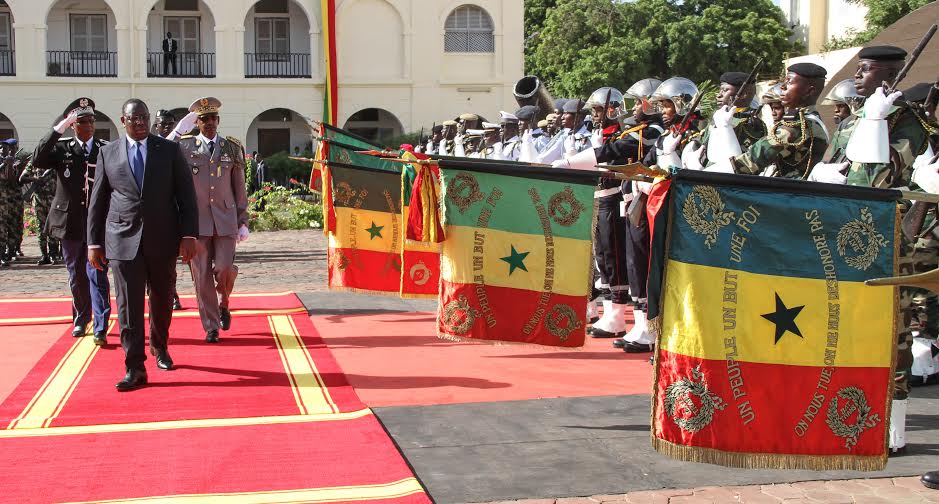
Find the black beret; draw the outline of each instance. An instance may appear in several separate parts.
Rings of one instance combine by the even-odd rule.
[[[538,108],[532,105],[526,105],[517,110],[514,115],[520,120],[530,121],[534,118],[538,111]]]
[[[908,53],[903,49],[898,47],[886,45],[882,45],[880,46],[876,46],[866,47],[860,50],[858,54],[858,59],[863,59],[879,61],[901,61],[905,59]]]
[[[580,112],[584,109],[585,105],[585,101],[578,99],[570,99],[566,101],[563,107],[563,113],[576,113]]]
[[[902,94],[904,99],[909,102],[913,102],[917,103],[925,101],[928,94],[933,87],[933,83],[926,82],[917,84],[908,89],[903,91]]]
[[[442,132],[443,128],[443,125],[437,124],[439,125],[435,125],[432,127],[432,131],[437,133]]]
[[[555,110],[563,110],[565,104],[568,100],[565,98],[559,98],[554,101],[554,104]]]
[[[720,82],[732,85],[736,87],[742,86],[746,80],[748,76],[748,74],[741,72],[727,72],[722,74],[720,78]]]
[[[807,78],[825,78],[827,74],[827,70],[825,68],[813,63],[802,62],[794,64],[788,67],[788,72],[794,73]]]

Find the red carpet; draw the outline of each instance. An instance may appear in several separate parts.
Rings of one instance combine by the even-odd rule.
[[[394,502],[425,502],[429,501],[384,430],[356,395],[294,294],[245,296],[233,299],[233,329],[223,333],[220,345],[205,344],[198,316],[174,317],[169,346],[178,369],[168,372],[156,370],[152,357],[148,361],[149,386],[124,395],[113,390],[123,371],[123,357],[114,323],[107,347],[95,348],[90,338],[73,338],[59,327],[61,336],[0,406],[0,487],[17,502],[56,502],[159,497],[174,502],[198,502],[238,495],[239,502],[325,502],[375,500]],[[0,303],[0,316],[10,318],[14,304],[21,319],[54,312],[46,303]],[[49,477],[67,473],[76,477]]]
[[[562,397],[578,397],[650,393],[652,386],[652,366],[648,364],[649,354],[628,354],[612,347],[612,340],[588,338],[584,349],[554,349],[532,346],[501,346],[471,343],[457,343],[438,339],[435,335],[436,327],[434,313],[391,313],[378,315],[328,316],[312,317],[314,325],[346,373],[346,377],[362,400],[371,407],[502,401]]]

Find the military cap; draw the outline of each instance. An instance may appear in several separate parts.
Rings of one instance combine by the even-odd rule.
[[[554,101],[554,106],[555,110],[561,110],[563,111],[564,104],[568,101],[566,98],[559,98]]]
[[[442,122],[443,127],[444,126],[456,126],[457,124],[457,122],[453,120],[446,120]]]
[[[217,114],[221,106],[221,101],[213,97],[204,97],[199,99],[198,99],[189,106],[189,112],[195,112],[200,116],[213,114]]]
[[[935,84],[927,82],[917,84],[908,89],[903,91],[902,94],[904,99],[909,102],[919,103],[924,102],[934,85]]]
[[[797,63],[789,66],[787,70],[789,72],[794,73],[807,78],[823,78],[827,76],[827,71],[825,68],[813,63],[804,62],[802,63]]]
[[[741,72],[731,71],[733,72],[726,72],[720,76],[720,82],[732,85],[736,87],[742,86],[747,80],[748,74]]]
[[[872,46],[861,49],[858,54],[858,59],[864,60],[885,61],[902,61],[907,57],[907,52],[903,49],[898,47],[886,45],[881,45],[879,46]]]
[[[75,100],[67,107],[63,115],[64,116],[68,115],[73,111],[77,111],[79,117],[91,116],[95,115],[95,104],[93,100],[87,97],[83,97]]]
[[[443,126],[444,125],[440,124],[438,125],[434,125],[432,128],[432,132],[437,133],[438,133],[442,132]]]
[[[540,128],[546,128],[548,125],[548,120],[546,119],[542,120],[541,120],[537,123],[537,127]]]
[[[557,119],[558,115],[555,113],[551,113],[547,115],[546,118],[547,121],[551,121]]]
[[[502,123],[510,123],[514,124],[519,122],[519,118],[513,114],[505,111],[500,111],[500,119]]]
[[[156,116],[158,118],[170,118],[174,120],[176,119],[175,115],[173,114],[169,111],[165,109],[161,109],[157,111]]]
[[[534,118],[538,111],[538,108],[532,105],[527,105],[520,108],[516,111],[514,115],[520,120],[530,121]]]
[[[583,100],[577,99],[570,99],[564,104],[563,109],[563,113],[579,113],[584,109],[585,103]]]
[[[9,146],[14,146],[18,145],[18,140],[15,138],[11,138],[4,140],[2,143]]]
[[[498,130],[502,127],[498,124],[486,122],[482,122],[482,126],[484,130]]]
[[[464,121],[478,120],[479,119],[478,115],[470,113],[464,113],[459,116],[459,120]]]

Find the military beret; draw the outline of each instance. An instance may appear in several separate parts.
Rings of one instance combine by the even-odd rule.
[[[221,101],[213,97],[203,97],[192,103],[188,110],[196,113],[200,116],[204,115],[217,114],[221,106]]]
[[[933,87],[933,83],[926,82],[917,84],[902,92],[903,97],[906,101],[918,103],[925,101],[929,92]]]
[[[66,116],[72,112],[77,110],[78,114],[78,117],[82,117],[91,115],[95,115],[95,104],[93,100],[87,97],[83,97],[75,100],[69,104],[62,116]]]
[[[555,113],[551,113],[547,115],[546,118],[547,121],[551,121],[557,119],[558,115]]]
[[[479,119],[478,115],[470,113],[464,113],[459,116],[459,120],[464,121],[473,120],[477,120]]]
[[[173,114],[168,110],[165,109],[161,109],[157,111],[156,116],[158,118],[170,118],[174,120],[176,119],[175,115]]]
[[[537,125],[538,128],[546,128],[548,125],[548,121],[549,120],[545,119],[538,122]]]
[[[19,145],[18,144],[18,140],[15,138],[11,138],[4,140],[2,143],[6,145],[13,146]]]
[[[456,126],[457,124],[457,122],[453,120],[446,120],[441,124],[444,126]]]
[[[515,115],[519,120],[530,121],[533,119],[538,111],[538,108],[532,105],[527,105],[518,109],[515,113]]]
[[[434,125],[432,128],[432,132],[436,132],[437,133],[442,132],[443,126],[444,125]]]
[[[564,104],[563,109],[563,113],[576,113],[580,112],[584,109],[585,103],[583,100],[577,99],[570,99]]]
[[[564,98],[559,98],[554,101],[554,104],[555,110],[563,110],[564,105],[568,100]]]
[[[858,59],[864,60],[885,61],[901,61],[905,59],[908,53],[903,49],[898,47],[886,45],[882,45],[880,46],[872,46],[861,49],[858,54]]]
[[[788,67],[788,72],[794,73],[807,78],[823,78],[827,76],[827,71],[825,68],[813,63],[802,62],[794,64]]]
[[[748,76],[748,74],[741,72],[726,72],[720,76],[720,82],[732,85],[736,87],[742,86],[746,80]]]

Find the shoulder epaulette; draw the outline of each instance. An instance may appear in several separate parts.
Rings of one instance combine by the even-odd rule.
[[[182,139],[186,139],[195,138],[195,135],[187,134],[188,135],[183,135],[178,138]]]
[[[74,138],[72,137],[60,137],[57,141],[57,142],[64,141],[70,141]]]
[[[243,144],[236,138],[231,136],[226,136],[225,138],[229,141],[237,145],[242,148],[243,148]]]

